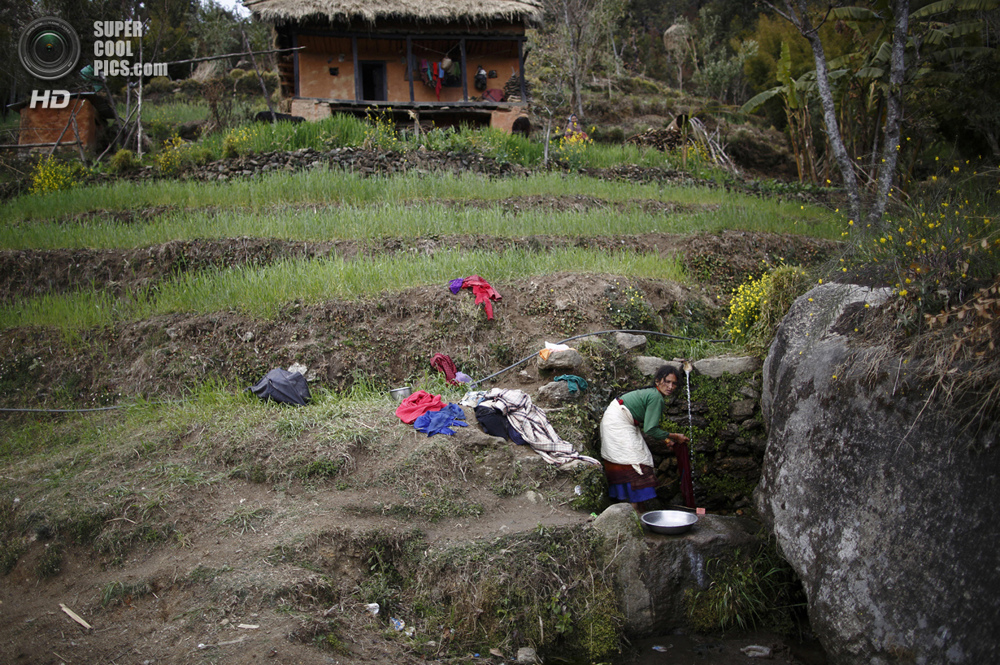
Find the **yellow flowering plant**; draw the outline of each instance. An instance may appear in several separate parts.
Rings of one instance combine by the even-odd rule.
[[[31,172],[29,194],[42,194],[71,188],[79,184],[82,173],[82,168],[79,164],[66,162],[51,156],[47,156],[37,162]]]

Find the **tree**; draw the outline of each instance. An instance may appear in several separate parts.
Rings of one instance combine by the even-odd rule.
[[[597,64],[613,55],[609,45],[613,29],[624,15],[625,0],[547,0],[547,14],[555,20],[557,38],[555,46],[571,91],[571,106],[579,115],[583,116],[582,87],[585,79]]]
[[[836,157],[848,196],[851,213],[858,220],[865,216],[872,225],[880,223],[896,176],[905,96],[942,77],[951,81],[951,90],[964,90],[961,79],[972,72],[974,62],[989,62],[995,58],[996,47],[981,44],[988,41],[988,23],[982,15],[998,8],[999,0],[938,0],[922,3],[914,12],[910,12],[910,0],[875,0],[867,6],[828,6],[816,22],[810,14],[806,0],[784,0],[781,7],[767,3],[772,9],[792,23],[809,42],[813,52],[817,90],[821,100],[830,148]],[[869,201],[863,201],[855,167],[846,148],[838,119],[850,128],[849,120],[838,118],[836,96],[831,84],[831,76],[844,74],[843,63],[851,63],[850,80],[865,82],[868,109],[881,124],[872,134],[872,194]],[[853,26],[863,49],[833,63],[834,71],[830,71],[818,27],[829,19]],[[995,115],[995,104],[983,103],[982,91],[966,91],[965,98],[976,99],[979,124],[985,127]],[[985,129],[985,138],[995,134]]]
[[[861,220],[863,211],[861,195],[854,167],[848,154],[841,135],[833,96],[830,86],[830,80],[823,43],[819,35],[819,28],[810,15],[806,0],[784,0],[782,10],[770,2],[766,3],[777,13],[793,24],[809,43],[812,50],[815,65],[817,89],[822,105],[824,122],[830,147],[837,162],[848,198],[849,207],[853,218]],[[893,0],[897,3],[904,5],[908,8],[908,0]],[[890,155],[894,169],[896,155]],[[879,210],[877,216],[880,220],[882,211]],[[903,64],[901,56],[898,64]],[[820,22],[825,21],[825,16]]]

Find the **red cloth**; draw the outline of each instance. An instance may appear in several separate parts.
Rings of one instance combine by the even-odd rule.
[[[476,297],[475,304],[483,303],[488,319],[494,319],[493,315],[492,300],[500,301],[501,297],[489,283],[477,275],[473,275],[464,279],[462,288],[470,288]]]
[[[430,362],[432,367],[445,374],[446,380],[449,384],[455,385],[459,384],[455,379],[457,368],[450,356],[438,353],[433,356]]]
[[[673,448],[677,461],[680,474],[680,478],[681,492],[686,506],[695,509],[696,505],[693,487],[691,466],[689,449],[687,444],[679,443],[674,442]]]
[[[443,409],[445,405],[442,400],[440,395],[432,395],[423,390],[419,390],[403,400],[397,408],[395,414],[403,422],[407,424],[413,424],[418,417],[429,411],[434,411]]]

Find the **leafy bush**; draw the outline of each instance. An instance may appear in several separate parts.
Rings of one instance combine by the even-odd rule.
[[[659,331],[661,323],[660,318],[653,307],[645,298],[644,294],[634,286],[628,285],[622,286],[617,280],[613,285],[609,286],[606,293],[608,300],[606,307],[609,321],[616,329]]]
[[[79,184],[82,168],[79,164],[65,162],[50,156],[38,161],[32,171],[30,177],[31,184],[29,190],[30,194],[42,194],[72,188]]]
[[[144,94],[153,95],[163,94],[172,92],[176,84],[166,77],[153,77],[143,88]]]
[[[368,126],[366,127],[364,140],[362,145],[365,149],[386,150],[393,150],[397,147],[398,141],[390,109],[383,109],[377,113],[369,112],[367,116]]]
[[[184,151],[186,142],[175,133],[173,136],[164,141],[161,149],[154,157],[154,162],[157,168],[162,174],[173,175],[181,171],[184,165]]]
[[[711,581],[707,589],[695,591],[689,590],[685,593],[687,615],[694,629],[703,632],[738,630],[765,629],[785,634],[791,633],[795,626],[795,610],[803,606],[800,587],[790,567],[777,553],[773,546],[764,546],[755,554],[742,554],[738,549],[729,557],[709,561],[706,568]]]
[[[128,149],[119,149],[110,160],[109,165],[111,172],[118,174],[122,174],[131,172],[135,170],[139,167],[140,163],[134,152]]]
[[[801,267],[781,266],[757,278],[751,277],[736,289],[730,303],[730,314],[724,326],[734,343],[742,345],[751,350],[762,351],[768,347],[778,325],[794,300],[806,290],[809,282],[806,273]]]

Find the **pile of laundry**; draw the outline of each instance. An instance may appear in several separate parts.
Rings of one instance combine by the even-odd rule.
[[[496,388],[487,392],[477,391],[466,393],[460,403],[474,408],[477,420],[488,434],[510,440],[519,445],[528,445],[547,462],[557,466],[584,463],[600,466],[600,462],[594,458],[578,453],[572,444],[560,438],[541,409],[533,404],[529,396],[521,390]]]
[[[417,431],[425,432],[430,436],[437,434],[455,435],[454,427],[466,427],[464,410],[459,405],[452,403],[445,404],[442,400],[440,395],[433,395],[423,390],[419,390],[403,400],[397,408],[395,414],[403,423],[412,424]]]
[[[473,275],[463,278],[457,278],[449,282],[449,290],[454,294],[458,294],[461,289],[466,288],[471,289],[475,297],[475,304],[483,304],[488,319],[494,319],[492,301],[498,301],[502,299],[499,293],[485,280],[477,275]]]

